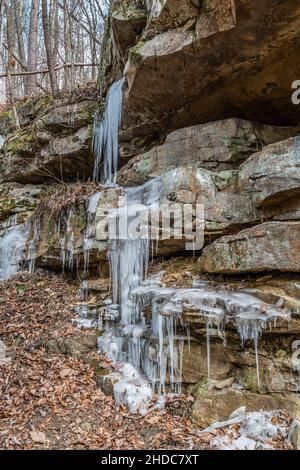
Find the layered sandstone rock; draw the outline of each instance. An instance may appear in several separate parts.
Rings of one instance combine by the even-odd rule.
[[[266,145],[286,139],[291,136],[298,135],[300,131],[300,127],[280,127],[264,125],[257,123],[233,118],[222,121],[218,121],[196,126],[176,130],[168,135],[163,145],[155,147],[148,152],[132,158],[119,172],[118,182],[126,186],[130,186],[142,184],[149,179],[160,175],[181,165],[192,164],[196,167],[218,170],[231,170],[236,169],[252,154],[260,150]],[[125,148],[121,148],[121,154],[123,158],[127,157]],[[281,147],[276,147],[265,150],[266,154]],[[287,142],[287,146],[292,146],[292,143]],[[294,165],[297,160],[294,156]]]
[[[213,273],[244,273],[272,271],[281,271],[300,272],[300,222],[269,222],[244,230],[237,235],[221,238],[205,249],[200,259],[200,269],[206,272]]]
[[[42,185],[23,185],[15,183],[5,183],[0,185],[0,221],[5,227],[5,221],[14,218],[18,221],[23,221],[27,219],[33,211],[38,203],[42,189]]]
[[[265,147],[260,153],[255,154],[245,162],[239,172],[238,179],[238,186],[241,191],[252,195],[258,206],[272,205],[280,203],[290,198],[299,196],[300,190],[300,136]]]

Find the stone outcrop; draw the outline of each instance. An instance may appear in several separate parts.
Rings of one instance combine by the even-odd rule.
[[[215,422],[226,420],[229,414],[233,412],[242,406],[246,407],[247,411],[255,411],[259,410],[270,411],[276,409],[285,409],[295,416],[299,413],[299,403],[294,394],[280,395],[281,394],[267,395],[241,392],[237,391],[209,392],[202,392],[201,389],[196,393],[196,401],[193,407],[192,412],[193,417],[198,425],[205,428]]]
[[[280,203],[290,198],[299,196],[300,192],[300,137],[295,137],[266,147],[259,153],[255,154],[244,163],[239,172],[238,181],[239,191],[251,194],[253,198],[258,206],[272,205]]]
[[[0,177],[2,181],[10,181],[26,184],[30,183],[39,184],[51,180],[74,181],[78,179],[88,180],[93,170],[94,160],[91,149],[93,116],[98,104],[94,101],[84,101],[76,104],[60,106],[58,102],[56,106],[51,102],[44,108],[38,100],[33,102],[36,106],[32,106],[19,111],[23,117],[21,130],[7,135],[0,154]]]
[[[111,17],[112,28],[115,42],[118,48],[120,48],[122,55],[125,55],[129,47],[134,46],[137,38],[142,32],[147,22],[148,10],[143,6],[143,2],[138,2],[135,0],[115,1],[112,6]]]
[[[14,217],[16,218],[18,222],[26,220],[33,211],[38,203],[40,194],[42,190],[42,186],[38,185],[23,185],[15,183],[5,183],[0,185],[0,223],[4,222]]]
[[[230,236],[222,238],[216,241],[210,246],[204,249],[203,253],[200,259],[200,269],[205,272],[214,273],[247,273],[271,271],[296,272],[300,272],[300,222],[268,222],[245,230],[234,236]]]
[[[300,127],[282,127],[270,126],[238,119],[228,119],[223,121],[218,121],[177,130],[168,135],[163,145],[155,147],[150,151],[132,158],[119,172],[118,182],[126,186],[130,186],[142,184],[149,179],[160,175],[181,165],[192,164],[197,167],[215,170],[231,170],[236,169],[251,155],[269,144],[283,140],[294,135],[299,135]],[[131,153],[129,148],[121,147],[120,151],[123,158],[128,158],[127,152]],[[273,147],[264,152],[273,152]],[[295,165],[296,154],[293,161]]]
[[[179,304],[183,322],[180,328],[189,327],[191,344],[184,344],[182,379],[183,390],[196,396],[192,414],[197,423],[204,426],[225,418],[244,403],[249,410],[285,408],[296,416],[299,389],[298,370],[292,362],[294,344],[300,333],[300,256],[300,140],[300,108],[291,103],[291,83],[300,76],[300,7],[297,1],[278,2],[274,0],[207,0],[162,0],[156,1],[122,0],[113,2],[103,48],[110,56],[103,55],[101,91],[124,71],[125,76],[123,117],[120,132],[121,169],[118,174],[118,184],[135,188],[136,200],[142,203],[202,204],[204,208],[204,248],[191,272],[173,258],[185,252],[185,240],[160,240],[153,256],[159,258],[151,268],[157,274],[164,262],[159,257],[165,255],[176,272],[172,287],[180,288],[176,275],[183,277],[190,290],[196,282],[211,292],[192,305],[183,298]],[[124,188],[94,184],[92,191],[87,191],[94,163],[91,147],[93,115],[99,105],[94,98],[80,98],[77,103],[44,97],[17,105],[22,129],[15,131],[10,112],[0,113],[0,244],[12,227],[30,227],[26,254],[28,262],[51,269],[71,271],[84,281],[82,288],[94,295],[90,307],[94,323],[98,320],[99,311],[111,297],[107,255],[109,244],[104,235],[108,224],[107,212],[118,207],[119,197],[124,195]],[[271,324],[266,319],[263,329],[242,343],[237,327],[238,312],[249,313],[240,293],[252,295],[263,324],[270,309],[288,313],[289,322],[284,315]],[[48,350],[83,357],[97,348],[97,334],[55,341],[47,345]],[[52,188],[53,181],[75,182],[81,180],[84,197],[72,199],[74,186],[64,185],[65,200],[57,200],[57,187]],[[233,307],[233,314],[221,324],[208,324],[206,313]],[[103,386],[105,371],[99,362],[91,366],[98,369],[97,382]],[[210,381],[208,377],[208,338],[210,342]],[[58,203],[58,210],[49,203],[49,199]],[[227,298],[225,308],[219,291]],[[253,339],[260,340],[258,351]],[[192,258],[190,251],[184,260]]]

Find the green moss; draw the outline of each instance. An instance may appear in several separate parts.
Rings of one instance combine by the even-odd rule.
[[[10,120],[12,119],[12,115],[11,111],[3,111],[5,112],[0,113],[0,120]]]
[[[141,51],[144,46],[146,41],[145,38],[141,38],[139,42],[133,47],[129,50],[129,57],[132,62],[136,64],[139,64],[141,60]]]
[[[122,0],[122,1],[113,5],[112,13],[112,17],[116,18],[119,20],[129,20],[147,17],[148,13],[148,11],[143,9],[140,9],[136,8],[136,3],[132,0]]]
[[[6,198],[4,197],[0,197],[0,216],[2,219],[3,215],[7,216],[9,214],[13,213],[16,206],[16,202],[15,199]]]
[[[38,145],[34,127],[29,130],[27,129],[18,131],[6,142],[4,150],[6,154],[20,155],[25,154],[31,154],[35,153],[38,149]]]
[[[213,173],[212,175],[214,184],[216,185],[219,190],[221,190],[225,188],[234,182],[234,178],[236,177],[237,173],[237,171],[231,170],[227,170],[217,173]]]

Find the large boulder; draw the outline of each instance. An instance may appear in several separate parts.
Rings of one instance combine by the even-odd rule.
[[[220,238],[211,245],[205,248],[200,259],[200,267],[202,271],[212,273],[245,273],[271,271],[296,272],[300,271],[300,222],[275,222],[269,222],[244,230],[237,235]]]
[[[244,163],[239,173],[238,180],[238,187],[241,192],[245,192],[252,195],[258,206],[271,205],[278,204],[285,200],[299,195],[300,191],[300,137],[295,137],[266,147],[260,152],[255,154]]]

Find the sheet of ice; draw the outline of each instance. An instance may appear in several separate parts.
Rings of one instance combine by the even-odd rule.
[[[16,225],[4,230],[4,231],[0,237],[0,280],[6,280],[15,275],[21,268],[21,264],[25,259],[26,248],[29,232],[29,227],[24,224],[22,225]]]

